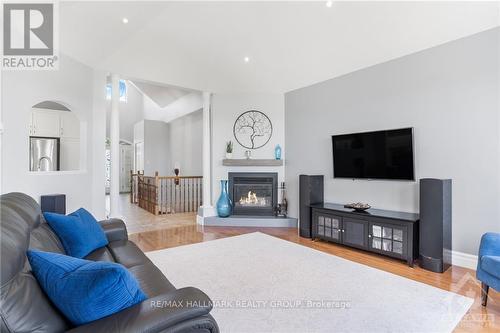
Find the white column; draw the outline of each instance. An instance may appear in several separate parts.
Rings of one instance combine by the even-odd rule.
[[[211,93],[207,92],[203,92],[203,206],[199,210],[197,221],[199,224],[203,224],[203,217],[215,216],[215,210],[212,205],[211,184],[211,117]]]
[[[92,123],[91,130],[87,137],[87,141],[91,146],[91,159],[92,175],[92,212],[97,219],[101,220],[105,218],[106,214],[105,181],[105,174],[103,171],[105,164],[106,121],[107,114],[106,95],[106,91],[102,88],[106,86],[108,75],[105,71],[99,70],[93,70],[93,80],[94,84],[93,89],[94,93],[93,100]]]
[[[120,138],[119,113],[119,77],[115,74],[111,75],[112,86],[111,105],[110,128],[110,151],[111,155],[110,190],[110,217],[118,217],[120,214],[119,188],[120,170],[119,164],[120,158],[119,156],[120,152],[119,142]]]
[[[4,193],[3,190],[3,181],[2,166],[3,161],[2,157],[3,145],[3,137],[4,127],[2,115],[3,114],[2,103],[2,98],[3,94],[2,87],[2,72],[0,69],[0,193]]]

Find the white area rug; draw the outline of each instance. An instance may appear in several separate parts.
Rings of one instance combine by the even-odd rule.
[[[312,249],[260,233],[253,233],[244,235],[146,253],[176,287],[195,286],[207,293],[214,302],[214,308],[211,313],[218,323],[222,332],[422,332],[451,332],[472,304],[473,300],[465,297]]]

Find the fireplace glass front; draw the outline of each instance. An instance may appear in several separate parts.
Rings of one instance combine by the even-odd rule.
[[[230,173],[229,179],[231,200],[232,199],[234,207],[233,212],[234,215],[265,215],[270,216],[274,214],[274,209],[277,200],[276,196],[277,192],[277,175],[268,173]]]

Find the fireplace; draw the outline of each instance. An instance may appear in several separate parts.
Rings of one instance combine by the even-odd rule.
[[[274,216],[274,208],[277,206],[277,193],[278,181],[277,173],[234,173],[230,172],[228,176],[229,180],[229,194],[233,203],[233,215],[268,216]]]

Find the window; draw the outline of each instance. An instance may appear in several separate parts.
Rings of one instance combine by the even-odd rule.
[[[119,80],[119,91],[120,101],[123,102],[127,102],[127,86],[125,81],[123,80]],[[107,100],[111,100],[112,88],[112,84],[110,83],[109,82],[106,86],[106,98]]]

